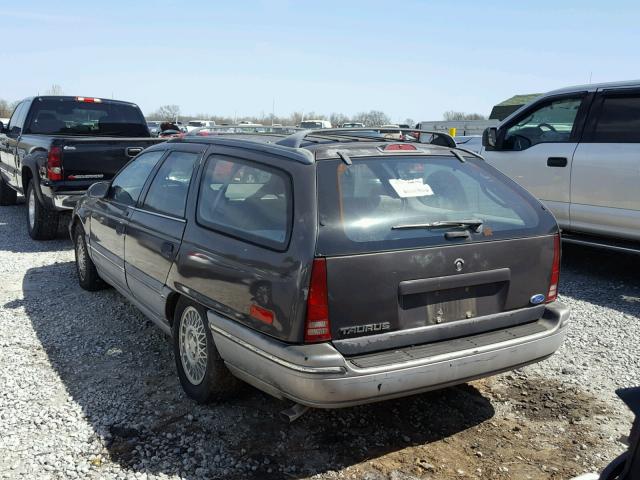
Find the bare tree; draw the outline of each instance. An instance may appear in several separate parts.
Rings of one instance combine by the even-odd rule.
[[[52,84],[50,88],[46,91],[45,92],[46,95],[63,95],[63,90],[61,86],[57,84]]]
[[[372,110],[368,112],[361,112],[355,115],[352,119],[353,121],[363,123],[367,126],[374,127],[378,127],[386,124],[390,124],[391,120],[389,116],[383,112],[375,110]]]
[[[332,126],[337,127],[338,127],[344,123],[347,123],[350,119],[345,115],[341,113],[332,113],[329,117],[330,123],[331,121]]]
[[[173,105],[166,105],[162,106],[155,112],[150,116],[161,120],[176,121],[176,120],[180,113],[180,107],[177,105],[171,104]]]
[[[416,124],[416,123],[413,119],[409,118],[406,118],[403,123],[409,125],[410,127],[414,127]]]
[[[474,120],[486,120],[486,116],[476,113],[468,113],[456,111],[445,111],[442,118],[446,121],[453,121]]]

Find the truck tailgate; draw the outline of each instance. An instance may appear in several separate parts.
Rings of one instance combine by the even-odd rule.
[[[166,140],[163,139],[137,138],[97,138],[93,137],[85,139],[64,139],[61,144],[62,152],[62,162],[65,180],[79,180],[92,182],[111,179],[129,160],[148,147]]]

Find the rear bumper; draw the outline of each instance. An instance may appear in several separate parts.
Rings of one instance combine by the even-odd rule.
[[[565,337],[570,311],[557,301],[547,306],[541,319],[531,324],[466,338],[352,358],[343,357],[330,343],[310,345],[289,345],[255,332],[237,323],[209,312],[209,323],[218,351],[235,376],[279,398],[287,398],[305,405],[321,408],[335,408],[379,401],[436,389],[509,370],[544,359],[554,353],[561,345]]]
[[[41,185],[42,199],[50,209],[60,211],[72,210],[81,197],[85,194],[85,190],[65,191],[59,191],[55,190],[49,186]]]

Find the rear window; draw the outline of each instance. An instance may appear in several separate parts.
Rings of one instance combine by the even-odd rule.
[[[287,248],[292,222],[292,209],[291,180],[285,173],[263,164],[232,158],[213,156],[207,161],[200,188],[197,211],[197,223],[214,230],[259,245],[281,251]]]
[[[318,162],[318,195],[320,232],[318,242],[318,253],[324,255],[357,253],[427,246],[453,243],[444,236],[447,231],[462,230],[458,227],[430,228],[425,225],[436,222],[480,220],[483,224],[476,233],[470,228],[472,241],[486,241],[553,232],[556,228],[554,218],[544,211],[540,204],[516,184],[478,159],[468,159],[464,164],[453,157],[387,157],[355,160],[351,166],[337,160]]]
[[[25,133],[52,135],[75,135],[125,137],[149,137],[149,131],[145,119],[137,106],[106,101],[99,103],[85,103],[72,98],[61,97],[56,99],[45,99],[39,98],[34,100],[30,114],[29,125]]]

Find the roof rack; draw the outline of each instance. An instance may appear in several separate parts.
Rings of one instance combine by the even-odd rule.
[[[424,142],[419,141],[416,143],[424,143],[435,144],[437,138],[441,138],[443,143],[442,146],[453,148],[458,148],[455,140],[448,134],[441,132],[408,128],[382,127],[366,127],[360,128],[313,129],[300,131],[290,135],[275,143],[279,145],[295,148],[300,148],[305,139],[310,136],[336,142],[344,141],[346,139],[352,141],[407,141],[390,138],[373,138],[369,136],[357,135],[368,132],[389,133],[391,132],[428,134],[432,136],[429,142]]]

